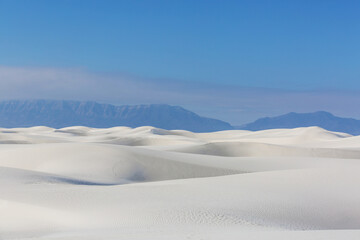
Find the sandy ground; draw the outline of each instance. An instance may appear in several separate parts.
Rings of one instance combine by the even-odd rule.
[[[254,132],[246,131],[226,131],[200,134],[184,131],[168,131],[151,127],[96,129],[81,127],[58,129],[35,127],[20,129],[0,129],[0,239],[50,239],[54,240],[89,239],[267,239],[360,239],[360,137],[331,132],[316,127],[292,129],[279,129]]]

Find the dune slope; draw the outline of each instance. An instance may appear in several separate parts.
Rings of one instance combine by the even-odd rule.
[[[255,132],[238,130],[209,133],[195,133],[177,130],[168,131],[151,127],[130,128],[124,127],[101,129],[78,127],[55,129],[45,127],[0,129],[0,221],[0,239],[201,239],[286,239],[360,239],[360,192],[357,187],[360,182],[360,138],[346,134],[331,132],[316,127],[292,129],[280,129]]]

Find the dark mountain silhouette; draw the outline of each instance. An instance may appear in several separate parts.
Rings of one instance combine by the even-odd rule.
[[[181,129],[196,132],[205,132],[234,129],[229,123],[214,119],[202,117],[179,106],[174,106],[158,104],[146,105],[124,106],[116,106],[108,104],[101,104],[94,102],[64,101],[46,100],[29,100],[23,101],[16,100],[12,101],[6,101],[0,102],[0,127],[10,128],[19,127],[44,126],[59,128],[78,125],[92,127],[104,128],[108,127],[121,126],[137,127],[142,126],[152,126],[170,130],[173,129]]]
[[[246,124],[235,128],[237,129],[250,130],[254,131],[261,130],[281,128],[291,128],[304,127],[317,126],[325,129],[330,131],[343,132],[348,133],[354,135],[360,135],[360,120],[353,119],[349,118],[343,118],[335,116],[330,113],[323,111],[319,111],[312,113],[294,113],[294,112],[279,116],[275,117],[271,117],[261,118],[251,123]]]

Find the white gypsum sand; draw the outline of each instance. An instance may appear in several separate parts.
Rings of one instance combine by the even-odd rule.
[[[44,127],[0,129],[0,199],[0,239],[51,239],[55,240],[88,239],[360,239],[360,137],[331,132],[316,127],[292,129],[279,129],[254,132],[246,131],[228,131],[198,134],[186,131],[169,131],[150,127],[97,129],[82,127],[71,127],[58,130]]]

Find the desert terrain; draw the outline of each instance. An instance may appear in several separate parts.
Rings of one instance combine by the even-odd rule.
[[[0,239],[49,239],[53,240],[88,239],[295,239],[360,239],[360,136],[327,131],[317,127],[267,130],[254,132],[250,131],[234,130],[209,133],[195,133],[178,130],[171,131],[150,127],[129,128],[121,127],[102,129],[75,127],[56,129],[45,127],[0,129]]]

